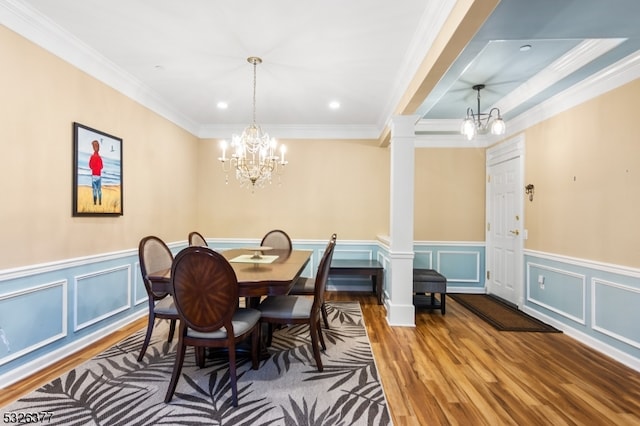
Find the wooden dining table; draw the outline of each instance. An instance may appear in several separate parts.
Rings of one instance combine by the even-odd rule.
[[[256,308],[259,304],[262,296],[277,295],[287,295],[309,262],[312,251],[302,250],[294,250],[290,252],[286,250],[271,250],[263,252],[268,256],[278,256],[269,263],[252,262],[246,259],[241,262],[235,261],[239,256],[250,257],[257,252],[253,249],[244,249],[240,248],[226,250],[220,252],[230,263],[236,274],[238,283],[239,297],[245,297],[246,306]],[[171,281],[171,268],[150,273],[147,277],[151,283],[154,293],[173,293]],[[265,359],[269,357],[263,333],[263,337],[260,347],[260,358]],[[248,351],[240,346],[236,349],[240,354]],[[209,356],[215,356],[215,353],[210,353]]]
[[[230,262],[236,274],[238,284],[239,296],[249,298],[250,305],[257,305],[261,296],[276,295],[284,295],[288,293],[309,262],[312,252],[307,250],[294,250],[290,252],[286,250],[270,250],[264,252],[265,256],[277,256],[271,263],[264,263],[260,260],[252,261],[245,259],[241,261],[233,261],[241,256],[248,257],[256,252],[252,249],[237,248],[219,252]],[[172,293],[171,276],[171,269],[152,272],[147,276],[152,285],[153,291],[157,293]]]

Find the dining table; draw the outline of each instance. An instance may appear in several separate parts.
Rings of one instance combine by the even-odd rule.
[[[278,295],[287,295],[296,281],[301,275],[310,260],[312,250],[280,250],[268,248],[258,254],[255,247],[250,248],[236,248],[225,250],[220,252],[230,263],[236,274],[238,285],[238,292],[240,297],[245,297],[251,307],[258,306],[261,296]],[[172,293],[171,274],[171,268],[149,273],[147,277],[152,285],[152,290],[156,293]]]
[[[236,273],[239,297],[245,297],[245,306],[255,308],[259,305],[261,297],[273,295],[287,295],[296,281],[300,276],[309,262],[312,252],[308,250],[278,250],[267,248],[263,251],[259,250],[255,247],[249,248],[237,248],[219,251],[229,262]],[[161,270],[150,273],[147,277],[151,283],[153,292],[160,294],[165,293],[172,294],[171,268]],[[265,345],[264,332],[260,347],[260,359],[266,359],[269,355]],[[243,347],[236,348],[240,353],[247,352]]]

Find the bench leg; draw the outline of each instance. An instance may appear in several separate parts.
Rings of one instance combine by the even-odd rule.
[[[382,291],[384,275],[383,276],[383,271],[378,271],[376,274],[371,276],[373,290],[377,297],[377,301],[379,305],[383,305],[382,296]]]
[[[446,293],[440,293],[441,303],[441,314],[444,315],[445,313],[445,307]]]

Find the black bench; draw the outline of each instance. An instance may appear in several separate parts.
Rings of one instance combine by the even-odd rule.
[[[414,293],[413,300],[414,306],[431,310],[440,309],[442,314],[445,315],[446,290],[447,278],[433,269],[413,269],[413,289]],[[440,301],[435,300],[435,293],[440,293]]]
[[[372,283],[372,289],[377,297],[378,304],[383,304],[382,299],[382,291],[384,275],[384,270],[382,265],[378,260],[358,259],[336,259],[332,261],[329,272],[329,275],[340,276],[366,276],[371,277]]]

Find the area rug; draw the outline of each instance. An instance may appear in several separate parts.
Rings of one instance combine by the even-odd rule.
[[[493,296],[484,294],[447,294],[447,295],[472,312],[477,315],[500,331],[541,332],[558,332],[560,331],[541,321],[526,314],[525,313]]]
[[[249,357],[238,357],[238,408],[232,406],[227,357],[212,357],[202,370],[196,366],[193,349],[189,348],[175,395],[169,404],[163,403],[175,359],[175,342],[167,343],[168,322],[158,321],[152,337],[152,341],[142,362],[136,360],[144,335],[144,330],[140,331],[66,374],[3,409],[3,413],[45,413],[45,422],[52,425],[346,425],[391,425],[390,415],[372,353],[359,304],[351,302],[326,302],[331,325],[329,330],[323,329],[327,349],[322,356],[324,371],[318,373],[314,360],[307,326],[285,327],[275,332],[269,358],[262,361],[258,370],[252,370]]]

